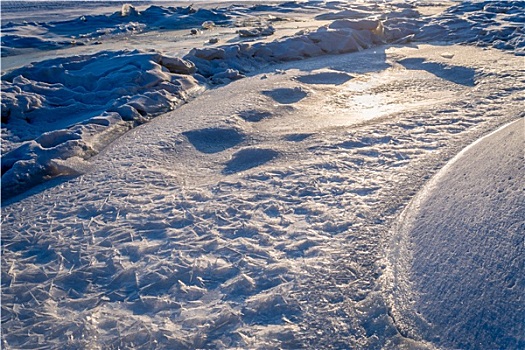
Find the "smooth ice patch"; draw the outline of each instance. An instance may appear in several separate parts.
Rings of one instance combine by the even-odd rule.
[[[281,104],[293,104],[298,102],[305,98],[309,94],[305,90],[299,87],[293,88],[279,88],[272,90],[263,91],[263,94],[270,97],[277,102]]]
[[[313,134],[304,133],[300,133],[298,134],[291,134],[284,137],[286,138],[283,138],[287,141],[294,142],[301,142],[312,136]]]
[[[218,153],[237,145],[243,141],[244,137],[237,129],[213,128],[209,128],[207,129],[194,130],[183,133],[197,150],[204,153]]]
[[[227,163],[223,173],[230,174],[240,172],[254,168],[264,164],[278,157],[279,153],[276,151],[271,149],[251,148],[241,150],[234,154],[231,160]]]

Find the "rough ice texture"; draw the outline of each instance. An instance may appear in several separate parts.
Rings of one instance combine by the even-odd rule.
[[[297,35],[267,43],[245,44],[228,45],[214,48],[195,48],[184,59],[194,62],[197,68],[197,72],[208,78],[226,83],[224,73],[233,70],[243,74],[267,64],[281,62],[297,60],[329,54],[338,54],[359,51],[384,42],[382,25],[380,21],[353,21],[355,29],[349,26],[334,28],[323,26],[312,32]]]
[[[489,46],[499,49],[511,51],[518,55],[525,55],[525,1],[465,1],[446,10],[444,14],[432,20],[422,28],[416,36],[416,40],[441,40],[476,44],[482,46]]]
[[[159,114],[172,110],[202,89],[203,82],[191,74],[195,69],[192,63],[178,58],[166,57],[156,53],[147,53],[136,51],[119,51],[115,52],[102,52],[91,55],[52,59],[36,63],[10,72],[2,77],[2,197],[6,198],[20,193],[46,179],[59,175],[78,173],[69,167],[60,165],[60,161],[76,158],[85,160],[96,154],[110,142],[131,128]]]
[[[438,54],[441,45],[389,55],[378,49],[277,66],[288,74],[272,71],[250,77],[213,90],[183,106],[127,133],[96,158],[93,171],[3,207],[2,231],[2,348],[143,348],[164,349],[373,348],[425,348],[400,337],[381,292],[381,256],[386,233],[398,212],[430,175],[462,147],[505,120],[517,117],[524,84],[516,57],[469,47],[447,47],[455,56],[454,65],[476,71],[476,86],[449,79],[440,72],[454,66]],[[343,125],[334,122],[341,114],[349,119],[373,112],[366,106],[356,115],[351,115],[356,102],[359,97],[379,96],[386,108],[396,103],[405,109],[366,122]],[[427,98],[445,93],[453,97],[443,100]],[[432,60],[443,62],[444,67],[425,63]],[[424,62],[406,59],[427,56]]]
[[[157,348],[161,349],[230,348],[425,348],[425,344],[401,337],[381,292],[382,259],[384,238],[399,211],[432,174],[458,151],[484,133],[522,114],[523,72],[518,58],[493,50],[443,45],[445,40],[462,41],[451,24],[434,39],[442,42],[425,51],[424,46],[390,54],[384,46],[344,56],[326,53],[352,52],[375,44],[374,40],[403,43],[414,40],[430,19],[417,16],[411,4],[389,2],[357,5],[339,2],[316,2],[257,5],[247,11],[290,13],[302,8],[316,14],[332,11],[332,24],[286,37],[274,33],[275,42],[245,42],[218,47],[199,46],[182,59],[155,52],[121,51],[43,61],[5,75],[2,98],[18,117],[2,124],[3,145],[10,147],[2,160],[3,182],[20,191],[57,174],[84,175],[45,186],[25,197],[12,199],[2,210],[2,346],[6,348]],[[202,90],[205,83],[227,83],[171,113],[162,112],[178,105],[188,91]],[[273,63],[323,55],[323,59],[268,66]],[[159,118],[122,136],[130,128],[158,114]],[[91,161],[85,161],[121,134],[113,144]],[[129,7],[123,10],[127,17],[141,17]],[[238,81],[265,66],[265,73]],[[106,72],[111,81],[97,74],[111,65],[114,69]],[[34,112],[49,110],[43,118],[32,118]],[[78,70],[94,79],[79,80]],[[26,141],[18,142],[14,135],[29,135]],[[456,339],[472,339],[470,334],[461,333]],[[432,21],[447,20],[449,13]]]

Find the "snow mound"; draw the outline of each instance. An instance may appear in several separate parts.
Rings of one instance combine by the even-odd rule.
[[[240,37],[249,37],[268,36],[272,35],[275,33],[275,29],[271,26],[266,26],[268,27],[258,27],[250,29],[242,29],[238,31]]]
[[[341,85],[352,79],[352,76],[346,73],[340,72],[322,72],[303,76],[297,78],[298,81],[305,84],[316,84],[337,85]]]
[[[243,135],[238,131],[234,129],[216,128],[208,128],[206,129],[194,130],[183,133],[194,147],[201,152],[206,153],[216,153],[235,146],[243,141]]]
[[[272,113],[270,111],[253,109],[247,109],[249,110],[242,111],[238,114],[242,119],[248,122],[259,122],[267,118],[268,118],[272,117]]]
[[[293,88],[278,88],[271,90],[267,90],[263,91],[263,94],[271,98],[275,101],[281,104],[294,104],[298,102],[307,97],[308,93],[303,88],[299,87]]]
[[[525,311],[523,296],[525,290],[523,236],[525,213],[525,203],[522,193],[525,176],[525,161],[522,156],[525,143],[523,135],[524,119],[520,119],[468,147],[444,167],[420,192],[405,210],[395,231],[391,252],[393,274],[392,279],[392,295],[394,315],[397,324],[403,335],[432,342],[443,348],[491,348],[522,349],[525,345]]]

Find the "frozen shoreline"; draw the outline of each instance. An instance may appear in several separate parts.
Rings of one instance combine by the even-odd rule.
[[[66,143],[97,145],[97,137],[104,135],[96,155],[85,160],[71,158],[58,162],[74,176],[43,183],[2,204],[2,348],[152,348],[159,349],[230,348],[389,348],[436,349],[444,345],[478,347],[466,332],[455,333],[446,343],[421,329],[403,324],[392,313],[395,303],[415,297],[409,288],[389,299],[385,278],[389,273],[385,258],[395,222],[403,209],[432,176],[465,147],[504,124],[523,117],[525,78],[518,46],[497,51],[489,38],[495,27],[482,36],[478,28],[469,33],[464,17],[491,16],[493,1],[486,11],[477,5],[457,7],[442,17],[403,19],[375,9],[359,7],[307,11],[300,16],[349,16],[349,8],[360,17],[365,12],[384,17],[383,29],[407,25],[418,33],[400,33],[398,45],[379,45],[353,53],[333,54],[286,62],[273,58],[286,46],[299,37],[305,44],[299,51],[311,48],[312,37],[321,36],[337,51],[343,42],[333,38],[345,31],[347,39],[363,33],[333,27],[319,30],[318,22],[275,22],[275,35],[246,42],[228,28],[220,28],[178,41],[167,51],[169,34],[153,32],[129,37],[132,45],[164,45],[154,52],[111,51],[82,56],[77,65],[61,57],[54,60],[88,75],[96,64],[116,74],[106,85],[123,85],[132,72],[119,74],[119,68],[131,67],[149,82],[141,93],[160,92],[182,80],[197,90],[214,79],[230,79],[231,83],[200,91],[195,99],[134,128],[121,133],[93,134],[93,139],[78,140],[70,128],[48,137],[37,136],[39,145],[49,150]],[[377,23],[354,18],[351,22],[331,20],[326,25],[370,25],[368,39],[378,35]],[[138,94],[123,102],[136,110],[156,107]],[[115,125],[116,115],[89,118],[96,129]],[[244,56],[251,46],[267,55],[256,64]],[[461,45],[439,41],[444,32],[454,33],[457,28]],[[40,82],[32,85],[51,91],[60,86]],[[221,33],[218,45],[204,45],[204,41]],[[509,26],[508,16],[495,16],[502,27]],[[69,96],[89,95],[89,91],[72,90]],[[192,46],[198,49],[183,60],[173,59],[189,53]],[[39,72],[55,69],[37,62]],[[429,43],[411,41],[424,34]],[[473,46],[473,38],[484,44],[485,48]],[[420,25],[433,30],[419,32]],[[495,142],[494,151],[503,145]]]
[[[366,18],[382,13],[360,11],[357,20],[336,20],[326,27],[322,26],[312,31],[303,29],[294,35],[260,42],[232,44],[195,48],[182,58],[137,51],[103,51],[95,54],[52,59],[20,68],[3,75],[2,123],[2,200],[13,197],[48,179],[58,176],[76,174],[76,170],[63,163],[69,159],[82,162],[90,158],[127,130],[179,105],[209,84],[225,84],[244,77],[248,73],[279,62],[300,60],[309,57],[358,51],[388,41],[396,40],[414,31],[409,29],[389,28],[380,21]],[[211,10],[188,7],[168,8],[152,6],[141,12],[130,6],[124,5],[121,11],[108,16],[102,15],[85,17],[81,20],[57,22],[54,30],[60,32],[62,27],[73,28],[73,32],[90,40],[101,36],[99,27],[107,22],[110,27],[118,23],[117,30],[131,36],[135,30],[149,30],[157,28],[189,29],[197,23],[209,23],[213,26],[229,25],[238,20],[246,21],[243,12],[285,13],[298,9],[311,11],[311,5],[285,3],[280,5],[237,9],[227,8]],[[406,19],[400,24],[411,20],[405,17],[405,7],[395,15],[388,11],[390,17]],[[129,19],[139,21],[129,25],[121,28]],[[1,40],[18,37],[6,33]],[[255,38],[269,35],[254,33]],[[273,27],[265,23],[273,35]]]

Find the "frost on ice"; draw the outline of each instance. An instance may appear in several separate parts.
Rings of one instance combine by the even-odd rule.
[[[488,277],[474,282],[497,278],[506,289],[491,288],[486,298],[448,278],[448,270],[463,278],[462,269],[449,268],[438,274],[432,256],[434,246],[421,238],[414,277],[424,291],[409,288],[389,296],[389,267],[384,257],[392,224],[417,192],[454,154],[498,126],[523,117],[523,75],[520,40],[521,2],[463,2],[431,17],[419,14],[444,5],[431,2],[344,3],[311,1],[247,7],[238,5],[209,11],[154,6],[144,10],[128,6],[111,15],[81,17],[72,21],[14,24],[5,26],[5,58],[23,59],[30,48],[8,44],[11,36],[32,33],[37,42],[57,41],[56,52],[75,52],[6,71],[2,77],[2,190],[9,197],[56,175],[70,175],[68,181],[51,182],[24,196],[9,199],[2,209],[2,348],[142,348],[146,349],[391,348],[479,347],[475,340],[519,334],[519,324],[498,333],[486,327],[519,317],[519,255],[508,267],[495,257],[481,256]],[[89,44],[115,37],[128,38],[137,45],[150,38],[139,33],[167,37],[175,55],[157,40],[155,50],[102,49],[97,52],[64,49],[54,35]],[[517,176],[497,183],[498,198],[512,199]],[[411,317],[418,309],[438,326],[431,332],[413,325]],[[498,304],[498,296],[510,296],[517,308],[510,313]],[[410,264],[398,264],[398,287],[402,287]],[[446,314],[433,296],[453,297]],[[493,322],[477,322],[480,310],[490,312]],[[447,199],[459,181],[453,180],[442,193]],[[520,229],[520,213],[506,211],[517,221],[511,229]],[[238,36],[240,27],[253,30],[257,36]],[[257,30],[270,25],[276,30],[270,37]],[[405,301],[420,308],[393,309]],[[458,296],[470,294],[465,311]],[[454,249],[471,242],[458,236]],[[504,344],[524,344],[518,335]],[[476,206],[459,205],[455,208],[477,211]],[[210,35],[221,38],[219,46],[209,41]],[[297,14],[313,22],[293,21]],[[492,146],[495,153],[504,143],[496,142]],[[172,38],[171,29],[185,29]],[[449,264],[465,258],[452,255]],[[120,24],[137,29],[120,31]]]

